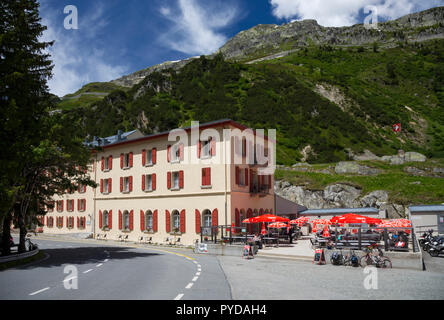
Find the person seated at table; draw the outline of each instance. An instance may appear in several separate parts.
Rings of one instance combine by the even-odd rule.
[[[255,244],[256,244],[259,249],[262,249],[262,242],[260,236],[256,233],[253,238],[254,239],[252,239]]]

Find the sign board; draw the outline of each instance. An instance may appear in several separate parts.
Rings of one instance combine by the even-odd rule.
[[[316,249],[315,251],[314,260],[313,258],[313,263],[321,265],[322,264],[326,264],[325,255],[324,249]]]
[[[246,232],[246,228],[242,228],[242,232],[245,233]]]
[[[196,252],[199,253],[207,253],[208,251],[207,244],[205,243],[198,243],[197,245]]]

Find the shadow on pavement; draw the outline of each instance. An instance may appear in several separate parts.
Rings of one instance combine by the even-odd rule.
[[[122,260],[140,258],[147,258],[145,257],[164,255],[161,253],[137,252],[131,248],[117,247],[88,247],[66,248],[54,248],[41,250],[50,256],[45,260],[27,265],[14,268],[15,269],[24,270],[42,267],[48,267],[61,266],[67,264],[77,264],[100,263],[105,259],[116,260]],[[105,251],[109,252],[110,256],[107,255]]]

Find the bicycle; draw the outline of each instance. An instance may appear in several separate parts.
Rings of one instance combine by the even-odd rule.
[[[387,257],[383,256],[383,254],[382,250],[376,247],[377,248],[379,253],[378,255],[374,255],[373,252],[373,247],[370,247],[365,250],[366,254],[360,258],[360,263],[361,267],[365,267],[370,265],[374,265],[378,268],[392,268],[392,264],[391,260]]]

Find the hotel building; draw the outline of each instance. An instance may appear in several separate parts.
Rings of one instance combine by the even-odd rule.
[[[145,136],[137,130],[105,138],[94,139],[90,146],[100,148],[93,151],[88,173],[97,184],[97,188],[81,187],[74,192],[54,197],[55,206],[44,218],[43,233],[91,233],[96,237],[118,240],[123,237],[133,242],[148,238],[153,243],[170,243],[172,238],[184,245],[192,245],[209,226],[227,226],[244,227],[241,221],[246,218],[266,213],[274,213],[274,182],[273,171],[261,171],[267,166],[273,169],[275,148],[274,142],[231,120],[220,120],[211,123]],[[182,138],[171,139],[173,133]],[[252,233],[252,226],[245,226]],[[269,159],[264,163],[258,159]]]

